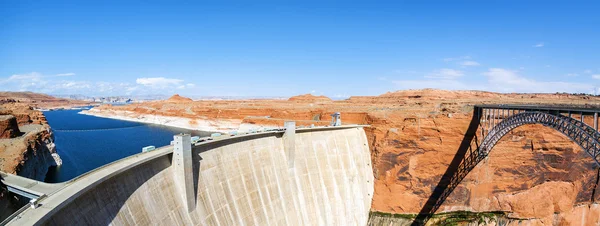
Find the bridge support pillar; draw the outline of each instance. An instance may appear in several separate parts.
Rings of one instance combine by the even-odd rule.
[[[295,157],[295,133],[296,125],[294,121],[286,121],[285,123],[284,121],[285,132],[283,138],[284,146],[284,150],[286,153],[288,162],[288,166],[289,168],[293,168],[294,167]]]
[[[192,160],[191,143],[191,139],[190,134],[179,134],[174,136],[174,146],[172,162],[172,167],[176,183],[176,187],[179,189],[181,197],[186,208],[188,212],[190,212],[195,209],[195,203],[194,184]]]
[[[594,125],[593,126],[595,130],[598,130],[598,113],[596,113],[598,112],[594,113],[594,123],[593,121]]]

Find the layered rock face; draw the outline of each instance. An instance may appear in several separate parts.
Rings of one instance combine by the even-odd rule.
[[[64,107],[82,105],[82,102],[71,102],[68,100],[55,98],[46,95],[24,92],[26,93],[0,92],[0,171],[7,173],[15,174],[40,181],[44,181],[49,167],[53,166],[60,165],[62,161],[56,151],[51,130],[42,112],[33,109],[34,107],[41,108],[47,108]],[[9,194],[4,186],[0,186],[0,220],[8,216],[26,202],[26,200],[19,200],[19,197]]]
[[[20,138],[16,138],[11,142],[4,142],[0,143],[0,152],[2,152],[3,159],[10,160],[12,157],[12,161],[4,161],[0,166],[3,172],[15,174],[40,181],[44,181],[49,167],[60,165],[60,158],[56,152],[55,146],[53,142],[52,135],[47,125],[37,125],[33,126],[27,126],[32,129]]]
[[[20,133],[17,121],[15,117],[11,115],[0,115],[0,139],[7,138],[13,138],[19,135]]]
[[[328,102],[332,101],[331,99],[325,96],[315,96],[311,94],[307,94],[303,95],[300,95],[291,97],[288,99],[289,101],[300,102],[310,103],[319,102]]]
[[[598,171],[594,162],[580,147],[558,132],[540,125],[531,125],[517,128],[504,137],[493,149],[488,157],[482,162],[459,184],[437,212],[466,211],[480,212],[501,211],[509,213],[508,217],[521,219],[545,225],[552,225],[556,222],[580,223],[584,219],[584,224],[595,225],[600,218],[585,218],[589,216],[598,216],[600,209],[590,206],[599,199],[596,192]],[[451,118],[444,116],[421,118],[403,118],[401,123],[376,128],[373,132],[374,137],[373,158],[375,166],[376,187],[372,211],[399,213],[418,213],[431,194],[458,149],[472,115],[455,113]]]
[[[57,164],[60,160],[56,152],[51,130],[42,112],[35,110],[33,106],[41,108],[45,108],[54,107],[59,105],[64,107],[70,103],[68,100],[60,99],[41,94],[27,93],[16,93],[0,92],[0,97],[8,98],[0,104],[0,133],[9,135],[3,135],[0,141],[0,170],[7,173],[16,174],[38,180],[43,181],[49,167]],[[76,105],[81,103],[77,102],[71,104]]]
[[[428,199],[456,153],[471,120],[473,104],[566,104],[587,107],[600,107],[600,98],[596,97],[561,94],[506,94],[472,91],[409,90],[383,94],[375,97],[354,97],[341,101],[324,101],[319,98],[304,96],[298,101],[293,98],[289,100],[197,101],[181,104],[158,102],[112,107],[106,109],[179,117],[197,121],[221,119],[240,120],[240,124],[281,126],[285,120],[295,120],[298,125],[328,125],[332,112],[341,112],[343,123],[370,124],[371,128],[365,128],[370,142],[375,180],[375,194],[373,198],[372,211],[400,214],[417,214]],[[557,131],[538,125],[518,127],[504,137],[494,148],[488,157],[475,168],[456,188],[437,213],[460,211],[464,210],[476,212],[505,211],[510,224],[553,225],[561,224],[597,225],[600,221],[600,210],[597,203],[598,169],[591,158],[577,145]]]

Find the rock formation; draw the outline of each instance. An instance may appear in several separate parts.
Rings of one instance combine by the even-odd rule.
[[[0,92],[0,171],[7,173],[15,174],[40,181],[44,181],[49,167],[52,166],[60,165],[62,161],[56,151],[51,130],[42,112],[33,109],[40,108],[71,107],[85,105],[85,103],[77,101],[72,101],[56,98],[41,94],[37,94],[28,92],[22,93]],[[19,197],[9,194],[4,186],[0,186],[0,220],[5,218],[20,206],[24,205],[25,200],[19,200]]]
[[[0,139],[7,138],[13,138],[19,135],[20,133],[17,121],[15,117],[11,115],[0,115]]]
[[[176,94],[165,100],[168,102],[184,103],[187,102],[193,102],[193,100],[189,98],[180,96],[181,95]]]
[[[322,95],[320,96],[315,96],[311,94],[303,94],[305,95],[301,95],[290,97],[287,101],[302,102],[312,103],[317,102],[328,102],[332,101],[331,99],[327,97]]]

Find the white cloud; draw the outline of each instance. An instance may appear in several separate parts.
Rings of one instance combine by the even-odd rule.
[[[461,71],[453,69],[444,68],[435,71],[425,76],[425,78],[442,79],[450,80],[451,79],[455,79],[463,76],[465,74]]]
[[[465,66],[479,66],[480,64],[478,62],[474,61],[464,61],[460,63],[460,65]]]
[[[460,56],[460,57],[444,58],[443,61],[448,62],[455,61],[468,60],[472,58],[469,56]]]
[[[174,85],[177,86],[181,84],[184,81],[180,79],[173,79],[161,77],[152,77],[148,78],[138,78],[136,79],[136,83],[141,85],[158,88],[162,88],[172,86]]]
[[[178,86],[177,89],[182,89],[191,88],[195,87],[195,84],[189,83],[187,84]]]
[[[595,75],[591,75],[591,76],[593,79],[597,79],[600,80],[600,74],[593,74]]]
[[[69,81],[67,82],[61,84],[61,85],[66,88],[90,88],[90,85],[88,83],[84,82],[81,82]]]
[[[7,78],[8,79],[0,80],[0,82],[5,81],[11,81],[28,80],[31,82],[36,82],[40,81],[44,78],[55,77],[61,77],[72,76],[76,74],[74,73],[67,73],[57,74],[53,76],[51,75],[42,75],[41,73],[35,72],[30,72],[32,73],[20,74],[14,74]]]
[[[543,47],[545,44],[543,42],[539,42],[541,43],[538,43],[534,45],[533,46],[533,47],[538,48]]]
[[[396,80],[391,82],[395,84],[401,89],[416,89],[429,88],[442,89],[455,90],[468,89],[467,85],[457,80],[457,79],[465,75],[463,71],[452,69],[444,68],[442,69],[436,70],[429,74],[424,76],[424,79],[408,80]]]
[[[566,75],[566,76],[571,77],[576,77],[580,75],[576,73],[569,73],[567,74]]]
[[[592,70],[587,69],[583,71],[585,72],[583,73],[590,74],[592,73]]]
[[[443,61],[446,62],[454,62],[464,68],[464,67],[475,66],[480,66],[480,63],[471,59],[473,58],[470,56],[459,56],[461,57],[444,58]]]
[[[184,80],[171,78],[159,77],[148,77],[144,78],[137,78],[135,83],[144,87],[149,88],[155,91],[158,90],[181,89],[186,89],[195,87],[195,84],[189,83],[184,84]],[[142,89],[135,88],[129,90],[133,91],[137,91]]]
[[[430,80],[425,79],[421,80],[401,80],[393,81],[394,85],[395,83],[399,89],[416,89],[433,88],[437,89],[458,90],[478,89],[481,88],[467,86],[468,85],[456,80],[452,80],[440,79],[441,80],[432,79]]]
[[[417,71],[413,70],[395,70],[394,73],[401,74],[414,74],[418,73]]]
[[[27,80],[38,80],[42,78],[43,77],[40,73],[34,72],[30,72],[32,73],[24,74],[15,74],[11,76],[6,80],[8,81]]]
[[[594,86],[586,83],[544,81],[539,81],[520,75],[518,71],[501,68],[490,68],[483,74],[487,80],[480,82],[472,82],[478,79],[465,79],[457,77],[437,77],[425,76],[425,79],[407,80],[397,80],[392,82],[400,89],[413,89],[432,88],[452,90],[483,90],[507,93],[515,92],[524,93],[554,93],[558,92],[577,93],[588,93],[593,92]],[[593,78],[600,79],[600,73]]]
[[[516,71],[500,68],[491,68],[486,72],[482,74],[487,76],[489,85],[492,91],[505,92],[515,92],[538,93],[553,93],[557,92],[580,93],[587,93],[593,90],[593,86],[588,84],[582,83],[560,82],[556,82],[538,81],[521,76]]]
[[[505,69],[499,68],[491,68],[486,72],[482,74],[486,75],[488,77],[488,81],[491,83],[501,84],[518,85],[530,83],[530,81],[525,78],[518,76],[516,72]]]
[[[69,77],[76,74],[72,73],[67,73],[51,75],[45,75],[35,72],[24,74],[16,74],[3,78],[0,77],[0,85],[3,91],[29,91],[41,93],[56,94],[80,94],[94,96],[123,95],[138,94],[154,94],[158,92],[167,92],[176,89],[187,89],[194,88],[196,84],[190,83],[184,83],[184,81],[179,79],[173,79],[161,77],[151,78],[137,78],[136,83],[120,82],[122,83],[110,82],[94,82],[78,80],[74,80]]]
[[[39,86],[43,86],[48,83],[42,78],[44,77],[42,74],[35,72],[24,74],[14,74],[5,79],[0,79],[0,84],[2,84],[2,89],[8,91],[25,91],[31,88]]]

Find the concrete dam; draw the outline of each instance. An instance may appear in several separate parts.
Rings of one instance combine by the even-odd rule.
[[[175,135],[173,145],[142,153],[111,163],[62,184],[22,183],[22,189],[42,193],[34,208],[22,208],[7,225],[239,225],[367,225],[374,187],[374,179],[369,148],[364,130],[361,126],[340,126],[296,129],[294,123],[288,123],[285,131],[271,131],[238,135],[191,144],[189,135]],[[3,178],[10,182],[11,178]]]

